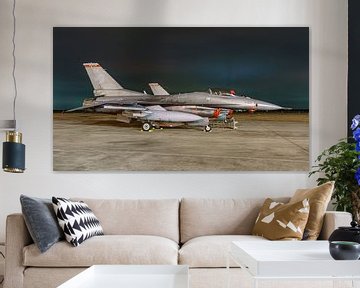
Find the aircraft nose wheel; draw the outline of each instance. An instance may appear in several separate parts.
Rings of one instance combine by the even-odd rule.
[[[150,131],[150,130],[152,127],[150,123],[144,123],[142,126],[142,130],[145,131]]]
[[[204,131],[207,132],[211,132],[212,130],[211,126],[208,125],[204,127]]]

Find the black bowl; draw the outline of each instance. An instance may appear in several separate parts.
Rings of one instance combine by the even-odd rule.
[[[336,260],[358,260],[360,256],[360,244],[356,242],[340,241],[331,241],[329,247],[330,253],[332,257]]]

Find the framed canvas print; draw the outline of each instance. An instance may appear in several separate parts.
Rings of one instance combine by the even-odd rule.
[[[309,171],[309,27],[53,27],[53,171]]]

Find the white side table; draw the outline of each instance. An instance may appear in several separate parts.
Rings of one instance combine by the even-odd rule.
[[[360,287],[360,260],[349,260],[337,261],[331,258],[328,248],[328,241],[289,241],[239,242],[232,242],[229,255],[242,269],[246,270],[252,281],[250,281],[252,287],[258,287],[261,282],[270,280],[275,281],[279,284],[287,282],[297,280],[317,283],[316,287],[328,287],[330,285],[322,286],[322,283],[332,283],[329,287]],[[296,286],[291,287],[304,287],[300,284]]]

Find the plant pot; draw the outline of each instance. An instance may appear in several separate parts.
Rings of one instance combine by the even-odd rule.
[[[360,244],[356,242],[338,241],[332,241],[329,246],[329,250],[332,257],[336,260],[358,260],[360,256]]]

